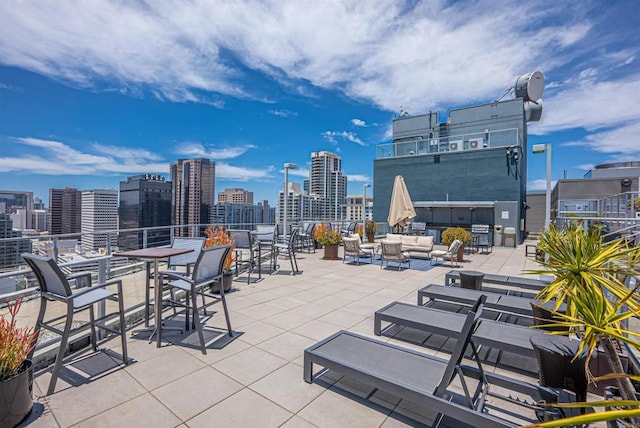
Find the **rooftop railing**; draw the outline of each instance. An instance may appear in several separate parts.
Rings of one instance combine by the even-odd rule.
[[[522,146],[522,141],[517,128],[492,131],[469,133],[436,138],[428,138],[421,136],[417,136],[395,141],[391,143],[380,144],[376,146],[376,159],[394,158],[403,157],[425,155],[435,155],[445,153],[450,153],[464,151],[478,150],[501,147]]]

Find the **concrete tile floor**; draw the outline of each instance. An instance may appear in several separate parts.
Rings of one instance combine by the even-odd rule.
[[[36,412],[28,421],[31,427],[109,426],[198,427],[218,426],[233,427],[334,427],[338,426],[373,427],[428,426],[434,417],[428,410],[394,396],[328,372],[309,385],[302,380],[303,349],[340,329],[347,329],[373,337],[373,312],[392,301],[399,300],[415,303],[417,290],[428,283],[444,283],[444,275],[451,269],[448,265],[438,266],[428,271],[383,269],[376,265],[362,264],[358,266],[322,260],[319,253],[299,255],[300,275],[290,276],[285,272],[263,276],[263,281],[248,284],[242,276],[234,282],[235,291],[227,295],[232,325],[238,336],[221,348],[211,344],[206,355],[200,354],[194,334],[167,333],[162,347],[158,349],[141,335],[128,335],[128,347],[131,363],[125,367],[118,366],[120,349],[117,338],[106,343],[103,352],[69,360],[66,364],[53,396],[44,396],[50,376],[48,369],[38,374],[35,379]],[[466,255],[462,268],[500,274],[517,274],[536,265],[526,258],[522,246],[517,248],[494,248],[492,253]],[[412,342],[401,341],[394,337],[385,336],[378,338],[447,358],[451,346],[444,338],[431,337],[425,346],[416,344],[426,339],[420,332],[399,330],[396,336]],[[511,355],[498,365],[494,353],[489,356],[486,368],[490,370],[516,368],[510,375],[536,382]],[[221,334],[211,328],[225,328],[224,317],[217,312],[207,323],[208,337]],[[143,284],[141,275],[125,280]]]

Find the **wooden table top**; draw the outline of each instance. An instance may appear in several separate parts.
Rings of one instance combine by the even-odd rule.
[[[161,259],[166,258],[177,255],[189,253],[194,251],[194,249],[188,248],[180,248],[158,247],[153,247],[151,248],[147,248],[114,253],[111,255],[114,257],[127,257],[131,258],[154,259]]]

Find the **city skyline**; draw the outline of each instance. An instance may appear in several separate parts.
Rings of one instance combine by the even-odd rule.
[[[640,91],[638,59],[640,5],[627,0],[604,5],[599,2],[538,2],[531,4],[504,2],[499,9],[491,2],[389,2],[316,4],[300,2],[243,2],[231,4],[193,3],[182,5],[178,14],[172,4],[111,3],[107,1],[47,4],[31,1],[0,4],[0,132],[0,174],[4,189],[30,191],[47,202],[49,188],[75,187],[80,190],[114,188],[128,176],[150,173],[169,177],[169,164],[179,159],[208,158],[216,163],[216,189],[243,187],[276,206],[283,179],[282,163],[295,162],[300,168],[290,171],[289,181],[301,183],[308,175],[311,151],[331,151],[341,156],[350,194],[361,194],[364,183],[373,183],[373,162],[376,144],[390,142],[392,121],[402,107],[413,116],[439,110],[445,120],[448,109],[491,102],[503,95],[519,75],[541,69],[546,79],[542,120],[529,126],[529,144],[552,143],[552,178],[580,178],[593,164],[640,159],[640,147],[635,140],[640,127],[640,108],[631,95]],[[545,188],[545,156],[529,156],[528,190]]]

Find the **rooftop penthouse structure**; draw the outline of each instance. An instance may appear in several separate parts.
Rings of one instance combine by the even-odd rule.
[[[435,228],[453,226],[469,227],[477,223],[512,227],[516,230],[518,243],[522,240],[525,223],[527,160],[527,122],[540,120],[542,110],[541,96],[544,85],[543,73],[536,72],[520,76],[515,84],[515,99],[494,102],[450,110],[443,119],[437,111],[410,117],[405,111],[393,121],[392,143],[378,145],[374,162],[374,203],[373,217],[376,222],[386,221],[395,175],[403,175],[417,214],[416,220]]]

